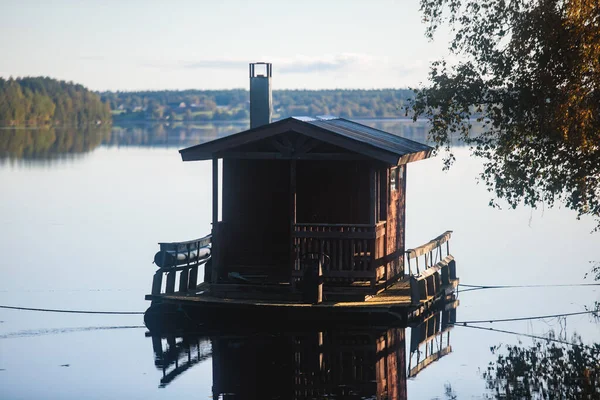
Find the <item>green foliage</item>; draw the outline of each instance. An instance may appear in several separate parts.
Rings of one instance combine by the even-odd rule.
[[[517,345],[507,345],[504,352],[501,346],[491,348],[493,354],[498,354],[496,362],[491,362],[483,376],[488,387],[494,394],[494,398],[501,399],[545,399],[549,400],[558,399],[595,399],[600,397],[600,344],[596,343],[591,346],[583,345],[580,338],[574,336],[575,345],[566,345],[542,341],[528,347]]]
[[[0,79],[0,124],[12,125],[35,124],[51,124],[82,125],[101,122],[111,122],[111,115],[109,105],[102,102],[99,96],[82,86],[70,82],[60,81],[45,77],[35,77],[37,78]]]
[[[591,273],[591,275],[596,281],[600,281],[600,262],[596,261],[591,261],[590,264],[592,264],[592,268],[590,274],[586,274],[584,278],[587,278]]]
[[[415,90],[416,97],[410,108],[414,113],[414,119],[425,115],[432,123],[430,135],[437,145],[449,149],[450,140],[456,136],[473,147],[473,154],[484,158],[485,162],[481,176],[490,191],[513,207],[521,203],[532,206],[563,204],[577,212],[578,216],[589,215],[597,219],[600,229],[600,34],[600,3],[592,0],[421,0],[421,10],[427,25],[426,35],[432,38],[440,24],[448,23],[454,32],[449,50],[461,60],[451,65],[443,60],[433,63],[430,72],[431,87]],[[471,123],[475,118],[484,124],[484,134],[473,135]],[[452,164],[453,158],[449,151],[446,166]]]
[[[350,118],[398,118],[404,116],[402,109],[413,95],[412,91],[404,89],[383,89],[381,90],[278,90],[273,92],[273,103],[274,115],[278,118],[302,115],[333,115]],[[245,90],[235,89],[233,90],[206,90],[123,92],[107,92],[101,93],[102,100],[109,103],[113,110],[127,110],[131,113],[136,111],[145,110],[148,119],[161,119],[153,112],[158,109],[164,109],[164,116],[171,113],[182,114],[181,119],[189,119],[188,109],[194,114],[193,120],[239,120],[248,118],[249,93]],[[128,118],[126,114],[115,116],[115,120]],[[196,112],[205,112],[205,114],[196,114]]]
[[[597,281],[600,282],[600,262],[598,261],[589,261],[592,266],[590,273],[586,273],[585,278],[591,277]],[[596,301],[594,305],[595,314],[594,315],[595,318],[600,321],[600,301]]]

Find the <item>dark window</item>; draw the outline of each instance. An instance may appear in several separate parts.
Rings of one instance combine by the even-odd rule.
[[[398,188],[398,169],[399,168],[395,167],[390,170],[390,190],[392,191],[396,191]]]

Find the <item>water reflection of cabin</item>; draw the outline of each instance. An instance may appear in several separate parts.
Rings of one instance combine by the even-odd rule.
[[[159,387],[165,387],[199,363],[212,359],[213,398],[231,399],[248,398],[288,398],[293,399],[340,398],[407,399],[407,378],[413,378],[453,351],[450,345],[450,332],[455,324],[458,300],[454,299],[439,311],[425,313],[423,321],[408,328],[397,326],[360,327],[353,325],[324,326],[305,324],[294,328],[279,324],[275,330],[258,330],[245,326],[178,325],[171,333],[151,332],[156,367],[163,372]]]
[[[214,332],[203,336],[184,333],[180,338],[170,335],[164,337],[152,336],[156,367],[164,372],[159,387],[165,387],[191,368],[207,359],[212,358],[212,398],[217,399],[243,399],[266,398],[299,399],[333,398],[356,399],[407,399],[405,328],[372,328],[368,329],[349,328],[341,330],[290,332],[234,333]]]
[[[326,295],[331,300],[338,292],[333,289],[340,286],[346,287],[344,294],[368,292],[398,279],[404,274],[406,163],[430,157],[431,147],[345,119],[328,117],[316,118],[292,117],[182,150],[183,161],[212,160],[213,176],[213,205],[212,268],[207,269],[205,279],[215,284],[265,282],[294,287],[302,274],[302,260],[313,254],[327,255],[323,262]],[[222,175],[222,210],[218,209],[219,175],[220,171]],[[219,167],[220,158],[222,162],[222,173]]]

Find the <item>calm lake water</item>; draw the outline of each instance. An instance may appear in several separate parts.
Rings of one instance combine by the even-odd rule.
[[[182,163],[177,149],[247,128],[244,123],[171,128],[145,125],[96,131],[0,129],[0,305],[55,309],[144,312],[155,266],[151,263],[159,241],[182,241],[202,236],[210,232],[211,204],[211,162]],[[232,332],[210,332],[210,337],[146,338],[142,315],[99,315],[54,313],[0,309],[0,399],[212,398],[214,391],[237,393],[225,398],[321,398],[300,387],[316,380],[333,382],[328,392],[352,398],[375,396],[381,382],[374,382],[376,341],[391,334],[405,339],[397,361],[400,399],[405,388],[408,399],[446,399],[448,385],[459,399],[484,398],[487,392],[482,374],[496,357],[489,348],[501,344],[534,344],[528,336],[456,326],[448,334],[452,352],[403,383],[410,355],[411,329],[389,332],[384,329],[356,331],[248,332],[249,326]],[[576,220],[574,212],[564,209],[492,209],[487,205],[491,195],[476,180],[482,162],[469,156],[467,148],[457,147],[455,166],[443,173],[441,157],[408,165],[406,238],[408,247],[419,245],[447,230],[455,231],[450,244],[462,285],[547,285],[584,282],[592,260],[600,260],[599,236],[590,234],[595,224],[589,219]],[[483,320],[584,311],[600,298],[597,286],[493,289],[460,292],[456,321]],[[600,325],[587,314],[561,320],[549,319],[477,325],[529,335],[546,335],[551,330],[568,341],[576,331],[586,344],[599,340]],[[426,124],[406,121],[362,121],[368,124],[423,142]],[[344,358],[352,357],[354,368],[364,369],[364,391],[353,397],[335,363]],[[320,365],[303,361],[315,355],[315,343],[325,343],[326,350]]]

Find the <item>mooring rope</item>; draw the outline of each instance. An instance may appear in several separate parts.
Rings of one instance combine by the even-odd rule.
[[[143,315],[145,312],[131,311],[99,311],[77,310],[55,309],[36,308],[22,307],[0,305],[0,308],[5,309],[21,310],[30,311],[46,312],[65,313],[88,314],[97,314],[120,315]]]
[[[476,285],[462,284],[462,283],[458,286],[468,288],[465,290],[461,290],[462,293],[470,291],[488,289],[495,289],[518,288],[536,288],[559,287],[571,287],[594,286],[600,286],[600,283],[587,283],[565,284],[539,284],[517,285]]]
[[[522,321],[540,319],[548,319],[578,315],[593,314],[600,314],[600,310],[587,310],[589,311],[574,312],[570,313],[556,314],[537,316],[522,317],[499,319],[473,320],[469,321],[462,321],[456,322],[452,325],[458,325],[477,324],[486,323],[505,322]]]
[[[584,347],[593,350],[597,350],[593,347],[588,345],[574,343],[553,338],[536,335],[523,333],[512,331],[505,330],[486,327],[475,326],[465,325],[456,325],[460,327],[476,329],[496,332],[509,334],[537,339],[559,343],[576,347]]]

